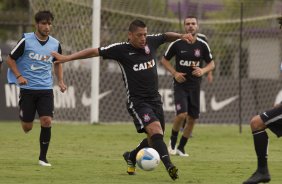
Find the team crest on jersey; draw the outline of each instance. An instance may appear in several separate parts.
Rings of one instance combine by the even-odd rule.
[[[176,104],[176,109],[177,111],[181,110],[181,105],[180,104]]]
[[[196,57],[200,57],[201,53],[200,54],[200,49],[196,49],[194,50],[194,54]]]
[[[149,122],[151,118],[150,118],[149,114],[144,114],[143,118],[144,120],[144,122]]]
[[[150,50],[147,44],[145,47],[145,53],[148,54],[150,53]]]

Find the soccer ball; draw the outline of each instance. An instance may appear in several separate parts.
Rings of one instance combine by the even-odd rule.
[[[151,148],[143,148],[137,153],[136,158],[136,162],[138,166],[138,167],[145,171],[149,171],[153,170],[159,165],[160,161],[160,157],[158,153],[155,149]]]

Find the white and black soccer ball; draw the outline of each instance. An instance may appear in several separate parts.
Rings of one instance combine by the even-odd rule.
[[[159,165],[160,161],[160,157],[158,153],[155,149],[151,148],[143,148],[137,153],[136,158],[136,162],[139,168],[140,168],[145,171],[151,171],[153,170]]]

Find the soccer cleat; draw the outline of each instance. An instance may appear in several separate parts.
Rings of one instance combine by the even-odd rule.
[[[267,183],[271,180],[270,175],[267,169],[265,172],[260,172],[257,170],[256,170],[249,179],[243,182],[243,184],[257,184],[263,182],[263,183]]]
[[[182,157],[186,157],[190,156],[186,153],[185,153],[184,149],[182,150],[181,151],[178,147],[176,150],[176,154]]]
[[[130,161],[129,155],[130,157],[130,152],[125,152],[123,155],[125,162],[126,160],[127,166],[127,173],[130,175],[135,175],[136,173],[136,165],[135,167],[136,162],[135,162],[131,160]]]
[[[169,174],[169,176],[173,179],[171,180],[175,180],[179,178],[178,173],[178,169],[173,165],[171,165],[167,170]]]
[[[47,160],[42,161],[44,160],[39,160],[39,165],[44,166],[50,167],[51,166],[50,162],[49,164]]]
[[[172,149],[171,145],[171,141],[170,140],[168,147],[167,148],[170,155],[176,155],[176,149]]]

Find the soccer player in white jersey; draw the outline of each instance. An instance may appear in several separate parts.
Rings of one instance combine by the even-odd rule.
[[[185,33],[193,35],[193,40],[189,43],[182,40],[177,40],[171,43],[164,55],[161,62],[166,69],[170,72],[174,79],[174,97],[175,101],[176,117],[174,118],[168,150],[171,155],[188,156],[184,148],[191,134],[197,119],[199,118],[200,108],[200,89],[201,79],[203,75],[213,70],[215,66],[208,43],[199,36],[197,36],[198,28],[198,23],[197,18],[193,16],[189,16],[184,21]],[[183,134],[177,147],[176,146],[179,131],[184,120],[187,122],[183,130]],[[169,61],[175,56],[175,67],[172,66]],[[204,60],[206,64],[204,67]]]
[[[129,175],[135,175],[136,156],[137,152],[143,148],[149,146],[154,148],[158,153],[168,172],[170,177],[174,180],[178,178],[178,169],[172,163],[169,156],[166,145],[163,140],[163,136],[165,128],[164,116],[161,99],[158,89],[158,83],[156,52],[158,48],[161,44],[181,38],[188,39],[188,35],[183,35],[176,33],[170,32],[154,35],[147,35],[147,27],[143,21],[139,20],[135,20],[129,25],[128,38],[128,42],[115,43],[104,47],[84,49],[84,50],[66,56],[55,53],[53,54],[59,62],[65,62],[73,60],[101,56],[105,59],[112,59],[118,62],[122,71],[123,78],[127,94],[127,108],[134,121],[135,126],[138,133],[147,133],[147,138],[143,139],[137,148],[136,148],[130,152],[125,152],[123,156],[127,163],[127,171]]]
[[[9,67],[7,75],[9,83],[14,84],[20,87],[19,114],[24,132],[29,132],[32,128],[36,112],[38,113],[41,126],[40,138],[39,139],[40,144],[39,165],[44,166],[51,166],[47,159],[47,153],[51,137],[51,125],[54,109],[53,85],[52,70],[53,66],[58,80],[58,84],[62,92],[66,91],[66,87],[63,81],[63,73],[62,64],[53,64],[54,60],[53,56],[51,54],[52,51],[56,51],[61,53],[61,47],[59,41],[49,35],[54,17],[50,11],[38,11],[35,16],[35,32],[24,33],[22,38],[8,56],[7,63]]]

